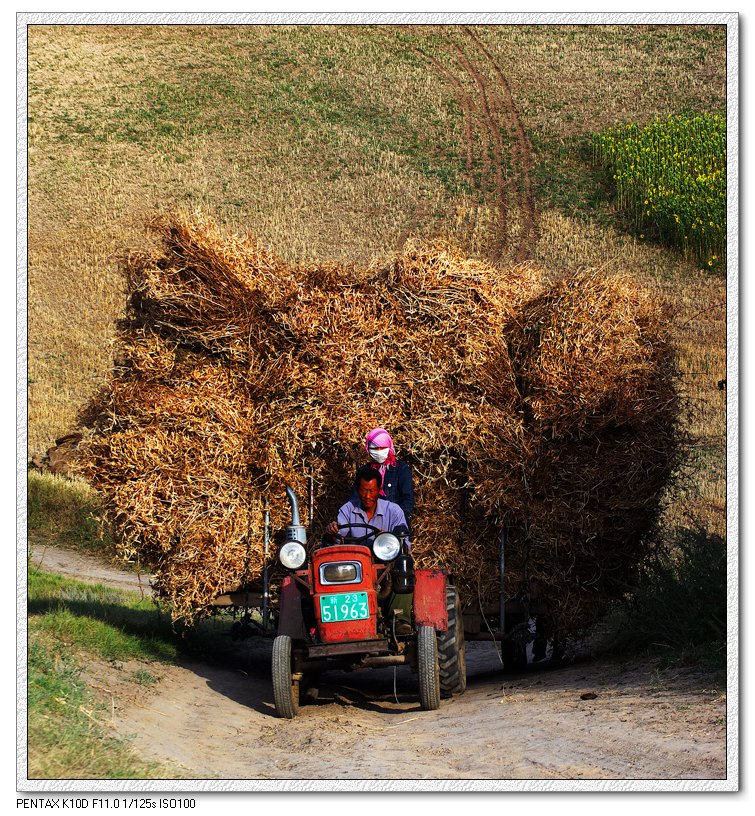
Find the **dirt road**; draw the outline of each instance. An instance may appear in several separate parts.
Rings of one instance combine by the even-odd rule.
[[[79,551],[51,546],[40,545],[33,548],[31,555],[31,566],[37,569],[75,579],[103,584],[103,585],[151,595],[149,575],[137,572],[127,572],[111,564]]]
[[[654,662],[587,661],[551,670],[533,668],[516,675],[504,675],[492,644],[468,644],[469,687],[463,696],[444,701],[437,712],[420,711],[414,675],[403,669],[325,674],[318,701],[302,708],[297,719],[287,722],[275,717],[269,673],[270,640],[252,639],[241,644],[243,670],[194,663],[181,666],[92,664],[86,672],[111,699],[112,728],[142,756],[169,764],[181,777],[236,780],[535,779],[720,780],[726,777],[726,704],[724,690],[703,674],[688,669],[661,671]],[[78,578],[98,580],[105,570],[112,585],[117,585],[118,570],[74,555]],[[143,667],[160,681],[147,690],[124,679]],[[47,552],[45,567],[66,570],[66,555]],[[124,588],[133,588],[133,576],[124,576]]]
[[[725,779],[725,704],[720,691],[705,687],[695,675],[676,672],[664,677],[649,663],[629,670],[615,663],[586,664],[557,670],[530,672],[513,677],[491,671],[490,646],[474,649],[469,687],[465,695],[443,702],[438,712],[420,711],[413,675],[403,671],[390,671],[327,675],[316,704],[305,706],[294,721],[276,719],[266,667],[266,647],[254,646],[255,660],[247,674],[197,664],[165,670],[157,690],[148,698],[116,709],[113,722],[119,735],[130,738],[135,749],[145,757],[170,762],[190,777],[240,779]]]

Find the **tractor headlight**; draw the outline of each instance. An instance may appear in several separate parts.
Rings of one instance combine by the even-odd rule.
[[[322,584],[327,585],[342,583],[357,583],[362,581],[362,566],[358,561],[352,562],[333,562],[320,565],[320,580]]]
[[[287,542],[280,548],[279,557],[281,564],[288,569],[294,570],[302,566],[306,560],[306,550],[299,542]]]
[[[376,557],[382,561],[391,561],[399,554],[401,545],[398,537],[391,533],[381,533],[375,537],[373,545],[373,551]]]

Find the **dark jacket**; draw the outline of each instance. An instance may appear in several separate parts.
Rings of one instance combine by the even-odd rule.
[[[382,488],[386,499],[397,504],[402,508],[408,524],[411,525],[411,515],[414,508],[413,483],[411,469],[404,461],[399,460],[396,465],[389,465],[386,470]],[[352,501],[359,501],[355,486],[350,497]]]

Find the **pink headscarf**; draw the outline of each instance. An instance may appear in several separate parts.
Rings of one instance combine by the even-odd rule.
[[[383,448],[388,448],[389,452],[386,461],[382,464],[375,463],[370,457],[370,464],[380,471],[382,479],[384,480],[386,470],[389,465],[396,465],[397,461],[393,441],[389,433],[384,428],[375,428],[367,434],[365,441],[365,450],[369,453],[370,447]],[[381,488],[381,495],[385,495],[384,491]]]

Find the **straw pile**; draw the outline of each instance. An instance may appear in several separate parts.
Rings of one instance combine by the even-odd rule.
[[[245,236],[226,236],[211,222],[175,215],[154,222],[160,249],[129,257],[125,264],[129,294],[128,317],[121,327],[115,376],[88,408],[82,420],[95,430],[86,447],[86,469],[103,496],[121,554],[152,569],[158,594],[171,603],[175,617],[197,618],[219,592],[259,578],[262,568],[262,506],[268,498],[274,527],[283,528],[289,517],[284,485],[291,484],[306,512],[307,474],[315,475],[315,537],[347,498],[365,432],[376,425],[388,428],[414,471],[417,505],[413,522],[413,553],[419,566],[443,566],[453,571],[466,604],[494,601],[497,584],[497,533],[504,523],[509,533],[508,592],[512,597],[526,588],[547,597],[562,633],[589,624],[640,556],[678,455],[677,401],[665,311],[627,279],[584,273],[546,289],[538,269],[526,265],[502,271],[460,256],[448,245],[410,246],[389,262],[363,270],[326,263],[293,268]]]

